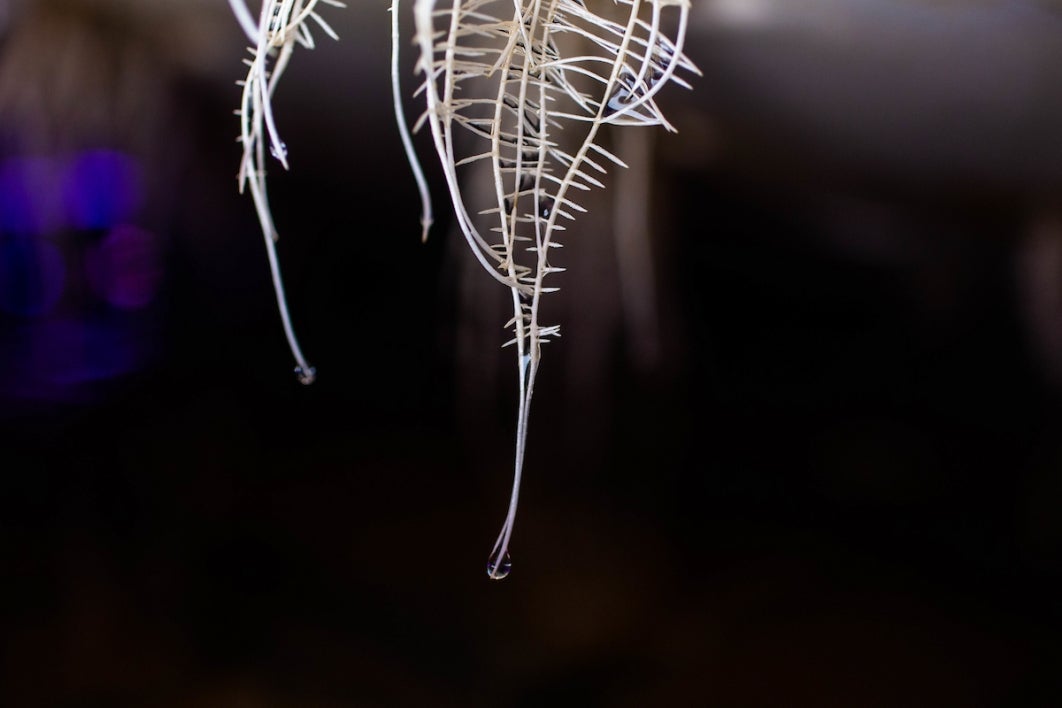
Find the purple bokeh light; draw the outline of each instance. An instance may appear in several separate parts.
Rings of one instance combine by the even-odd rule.
[[[61,386],[76,386],[116,377],[137,369],[142,364],[147,346],[136,330],[120,319],[98,316],[90,318],[57,318],[42,324],[36,331],[34,344],[37,376],[51,384]]]
[[[61,163],[53,159],[41,157],[28,158],[13,158],[0,162],[0,233],[24,236],[39,235],[56,232],[62,225],[62,208],[61,201],[63,174],[65,170]]]
[[[158,291],[163,271],[160,239],[153,233],[130,225],[122,224],[112,229],[101,242],[89,249],[86,255],[85,267],[89,285],[94,294],[111,305],[120,309],[140,309],[150,304]]]
[[[88,401],[105,390],[100,385],[143,367],[153,351],[154,320],[142,313],[154,302],[162,283],[164,248],[159,235],[135,225],[141,214],[146,191],[142,166],[134,156],[114,150],[96,149],[64,154],[0,159],[0,403],[0,409],[12,414],[37,403]]]

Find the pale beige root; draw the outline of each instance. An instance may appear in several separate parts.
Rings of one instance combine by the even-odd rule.
[[[502,578],[519,498],[531,403],[543,345],[559,335],[559,326],[540,323],[542,296],[556,290],[551,277],[562,270],[549,261],[553,249],[560,247],[559,237],[582,211],[580,194],[601,186],[609,162],[622,166],[624,162],[601,144],[599,132],[603,125],[671,127],[653,100],[668,82],[688,86],[675,72],[697,72],[682,52],[690,4],[671,0],[619,0],[615,11],[609,3],[599,3],[620,18],[618,22],[596,12],[579,0],[417,0],[414,10],[426,109],[421,121],[429,125],[435,150],[445,174],[459,226],[481,267],[510,290],[513,316],[506,326],[512,328],[520,398],[518,410],[512,494],[505,520],[489,558],[488,575]],[[466,191],[458,172],[463,166],[483,162],[490,164],[494,187],[479,194]],[[675,29],[666,32],[663,15],[673,15]],[[468,143],[455,139],[461,132]]]
[[[237,20],[253,46],[249,48],[250,58],[245,60],[248,70],[241,84],[243,88],[240,107],[237,112],[240,120],[240,141],[244,149],[238,179],[240,192],[249,187],[263,235],[279,312],[286,339],[296,364],[295,373],[300,383],[310,384],[316,379],[316,371],[306,360],[296,337],[288,308],[275,245],[278,235],[269,202],[266,181],[266,150],[287,169],[287,147],[281,139],[272,108],[273,95],[297,44],[311,50],[315,45],[311,24],[335,39],[339,38],[316,10],[319,4],[344,7],[338,0],[264,0],[256,24],[245,0],[228,0]]]

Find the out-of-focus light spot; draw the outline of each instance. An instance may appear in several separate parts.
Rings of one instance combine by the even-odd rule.
[[[0,159],[0,341],[0,419],[43,402],[87,402],[105,390],[104,384],[139,369],[152,357],[155,321],[143,313],[160,291],[163,272],[162,240],[155,234],[127,224],[137,218],[145,197],[142,166],[133,156],[118,151],[100,149],[69,154]]]
[[[707,14],[719,24],[736,27],[759,27],[768,23],[773,13],[771,0],[712,0],[708,8],[709,12]]]
[[[86,268],[89,285],[96,295],[113,306],[122,309],[138,309],[147,306],[154,298],[158,290],[162,275],[161,243],[154,233],[129,225],[119,225],[110,231],[101,242],[89,250],[86,256]]]
[[[61,193],[62,167],[53,160],[46,158],[14,158],[0,162],[0,233],[20,235],[37,235],[53,232],[61,225],[62,215],[59,200]]]
[[[21,316],[34,317],[45,314],[55,307],[63,293],[66,277],[66,269],[62,254],[55,245],[45,240],[23,236],[0,237],[0,309],[8,313]]]
[[[32,364],[40,378],[52,385],[71,387],[117,377],[137,369],[144,359],[146,343],[141,336],[120,319],[99,317],[88,319],[53,319],[42,323],[36,335],[35,346],[37,353]]]
[[[104,150],[85,151],[75,158],[67,174],[64,194],[70,225],[81,229],[103,229],[131,219],[141,203],[143,194],[141,170],[136,160],[129,156],[119,152]]]

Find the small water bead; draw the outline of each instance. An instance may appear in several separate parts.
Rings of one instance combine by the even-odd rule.
[[[270,154],[275,158],[279,160],[283,160],[287,154],[286,144],[282,142],[279,145],[270,143]]]
[[[546,196],[542,196],[539,202],[539,214],[542,219],[548,219],[552,212],[555,201],[552,197]]]
[[[299,383],[306,385],[312,384],[316,379],[316,368],[311,366],[306,367],[296,366],[294,372]]]
[[[487,571],[488,577],[492,580],[501,580],[505,578],[510,574],[512,565],[509,553],[505,552],[501,557],[500,562],[496,556],[492,555],[487,564]]]

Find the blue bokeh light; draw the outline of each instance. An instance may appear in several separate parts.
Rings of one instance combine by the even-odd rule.
[[[83,229],[103,229],[131,220],[139,208],[143,197],[141,170],[136,160],[123,153],[107,150],[91,150],[80,153],[71,164],[65,176],[64,195],[67,216],[70,226]]]
[[[63,256],[59,249],[48,240],[23,236],[0,236],[0,309],[6,313],[23,317],[39,317],[52,311],[63,295],[67,272]]]

